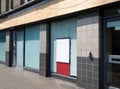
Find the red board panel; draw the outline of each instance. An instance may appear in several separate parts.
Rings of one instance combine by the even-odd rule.
[[[65,75],[66,76],[70,76],[70,64],[69,63],[65,63],[57,62],[57,74]]]

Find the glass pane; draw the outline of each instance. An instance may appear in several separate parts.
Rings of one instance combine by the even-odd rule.
[[[113,22],[108,22],[107,25],[107,51],[108,55],[120,55],[120,21],[115,21]]]
[[[21,3],[20,0],[13,0],[13,8],[15,8],[19,6],[20,6]]]
[[[107,54],[109,57],[107,60],[108,60],[107,67],[107,85],[109,88],[107,89],[120,89],[120,21],[110,21],[112,22],[108,22],[107,25],[107,35],[106,33],[107,37],[106,35],[107,39]],[[112,57],[111,59],[110,57],[111,55]]]
[[[120,64],[108,64],[107,67],[107,76],[108,86],[112,86],[115,87],[120,88]]]
[[[0,10],[1,8],[1,13],[7,12],[6,11],[6,0],[1,0],[1,5]]]
[[[119,10],[120,10],[119,8],[113,8],[111,9],[105,10],[104,13],[104,17],[115,16],[120,14]]]

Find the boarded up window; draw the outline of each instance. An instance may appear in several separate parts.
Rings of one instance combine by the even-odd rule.
[[[17,8],[16,7],[20,6],[21,2],[21,0],[13,0],[13,8]]]
[[[1,13],[4,13],[6,10],[6,0],[1,0]]]

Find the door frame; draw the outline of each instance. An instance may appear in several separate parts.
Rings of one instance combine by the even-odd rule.
[[[118,17],[114,17],[107,19],[102,19],[102,23],[101,36],[102,41],[101,42],[101,50],[102,48],[101,53],[102,58],[100,66],[101,66],[101,84],[103,88],[104,89],[109,89],[107,85],[107,22],[112,21],[118,21],[116,20],[120,21],[120,16],[116,16]]]

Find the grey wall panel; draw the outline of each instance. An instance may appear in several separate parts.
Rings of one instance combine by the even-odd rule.
[[[78,55],[77,62],[77,84],[82,87],[86,89],[98,89],[99,85],[99,45],[100,47],[99,42],[99,38],[100,40],[99,33],[99,13],[97,12],[91,12],[91,13],[83,15],[78,16],[77,25],[77,57]],[[89,54],[90,51],[92,54],[92,60],[91,60],[88,58]]]

